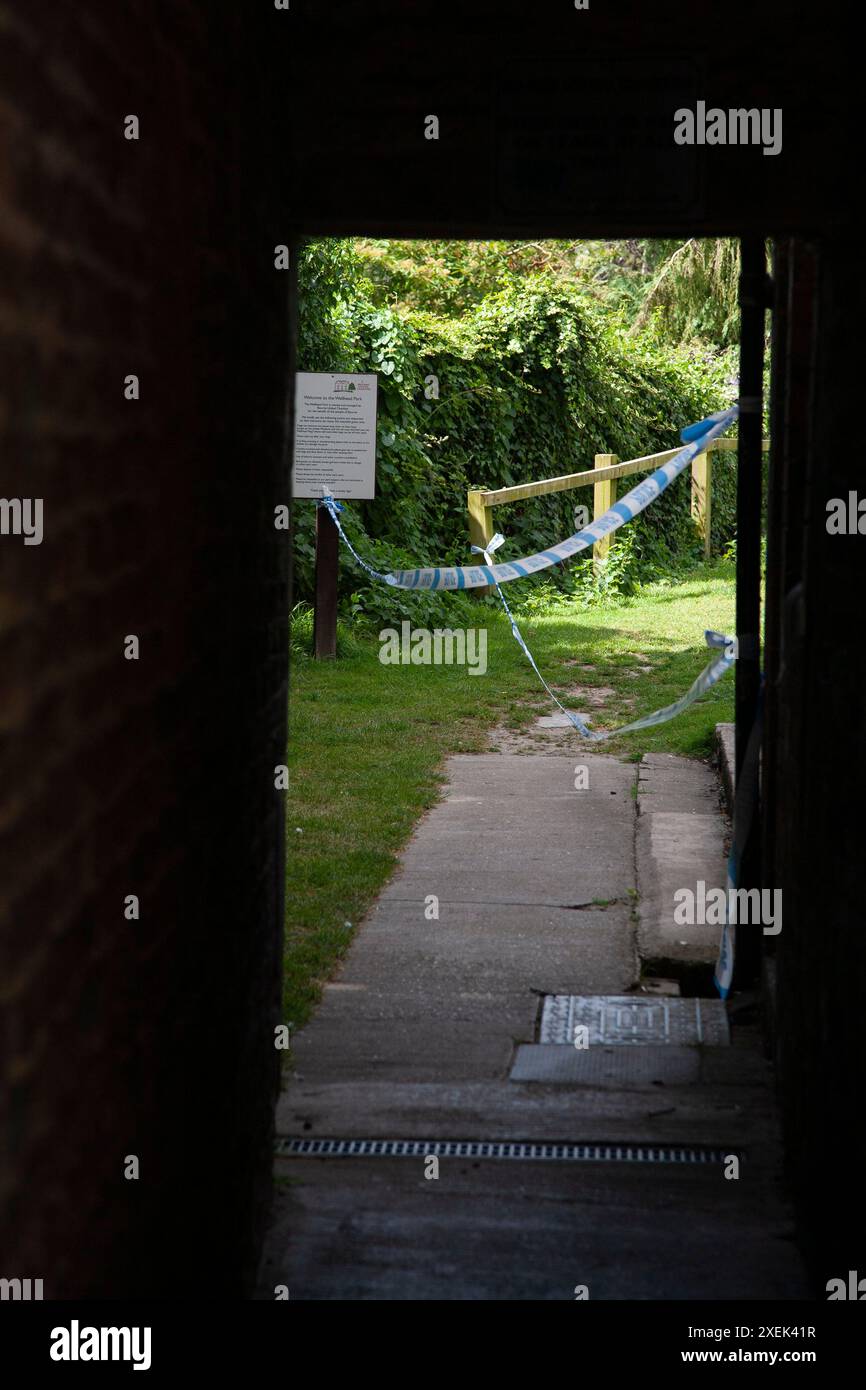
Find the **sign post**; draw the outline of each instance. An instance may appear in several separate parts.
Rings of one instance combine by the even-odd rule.
[[[372,499],[375,495],[377,379],[376,374],[300,373],[296,373],[293,497],[320,500],[326,492],[336,499]],[[317,508],[316,541],[314,646],[317,659],[333,659],[336,654],[337,591],[339,546],[338,531],[326,507]]]
[[[339,538],[336,526],[331,515],[325,507],[318,507],[316,514],[315,601],[314,616],[314,651],[316,659],[330,659],[336,656],[337,589],[338,573]]]

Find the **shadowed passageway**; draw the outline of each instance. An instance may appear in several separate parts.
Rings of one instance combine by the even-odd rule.
[[[494,753],[450,758],[444,799],[419,825],[396,874],[362,928],[314,1019],[294,1041],[297,1073],[281,1096],[276,1127],[283,1140],[500,1141],[612,1144],[611,1162],[485,1157],[484,1152],[440,1157],[435,1178],[424,1148],[408,1156],[284,1157],[278,1161],[278,1207],[262,1273],[262,1298],[284,1283],[293,1299],[565,1299],[581,1284],[592,1299],[800,1298],[806,1286],[779,1190],[780,1153],[769,1072],[756,1027],[734,1023],[729,1045],[709,1018],[722,1002],[632,995],[633,1009],[651,1008],[658,1022],[670,1008],[703,1006],[704,1023],[690,1043],[630,1041],[578,1050],[560,1030],[558,1043],[538,1043],[544,996],[624,996],[640,987],[642,938],[654,949],[652,898],[642,925],[634,909],[658,875],[650,853],[638,850],[638,768],[613,758],[580,752],[590,789],[575,791],[575,757]],[[706,832],[681,779],[696,773],[687,760],[653,758],[650,804],[677,804],[697,828],[680,827],[677,871],[684,884],[708,871],[724,883],[720,826],[716,859],[707,870]],[[686,958],[712,960],[719,932],[694,926]],[[742,1155],[739,1178],[725,1178],[724,1155]]]

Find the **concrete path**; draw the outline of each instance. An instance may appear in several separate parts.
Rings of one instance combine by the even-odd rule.
[[[638,949],[644,964],[671,962],[683,966],[707,965],[707,977],[717,956],[719,929],[676,924],[673,911],[674,894],[679,887],[695,889],[699,880],[710,886],[725,887],[724,852],[724,825],[720,809],[720,786],[716,777],[702,763],[665,754],[648,754],[641,760],[638,777],[639,816],[637,827],[637,869],[640,882],[640,917]]]
[[[621,1067],[623,1047],[610,1048],[586,1085],[510,1081],[518,1046],[535,1043],[543,994],[622,995],[640,988],[642,934],[653,961],[712,960],[717,942],[699,927],[685,948],[665,940],[665,894],[700,877],[723,884],[722,823],[712,804],[710,770],[678,759],[652,760],[642,769],[607,756],[561,750],[541,753],[452,757],[444,799],[420,822],[393,878],[364,924],[313,1020],[295,1042],[296,1069],[278,1108],[277,1135],[295,1138],[568,1141],[709,1146],[745,1152],[739,1180],[725,1180],[721,1165],[543,1161],[442,1157],[434,1179],[422,1154],[411,1158],[294,1158],[279,1160],[275,1218],[262,1268],[261,1298],[271,1298],[278,1283],[299,1299],[572,1299],[583,1284],[592,1298],[799,1298],[807,1295],[778,1184],[779,1155],[767,1066],[753,1030],[735,1027],[731,1047],[650,1049],[638,1069]],[[645,825],[651,790],[656,817],[681,818]],[[575,789],[576,768],[585,767],[589,786]],[[634,909],[647,883],[646,917]]]

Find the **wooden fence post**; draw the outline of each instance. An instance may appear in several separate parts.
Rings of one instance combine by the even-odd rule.
[[[467,492],[467,502],[469,518],[469,524],[470,544],[485,548],[494,535],[492,515],[492,509],[485,506],[483,502],[483,492],[478,490],[472,490]],[[490,592],[490,586],[483,586],[471,591],[480,597]],[[480,563],[483,563],[483,557],[478,557]]]
[[[617,488],[617,479],[608,479],[594,484],[594,496],[593,521],[597,520],[616,502]],[[594,543],[593,551],[594,565],[597,569],[607,557],[611,539],[609,535]],[[620,460],[616,454],[595,454],[594,467],[598,469],[619,464]]]
[[[695,456],[692,461],[691,470],[691,513],[703,540],[705,561],[710,559],[711,545],[711,495],[712,465],[710,452],[706,451]]]

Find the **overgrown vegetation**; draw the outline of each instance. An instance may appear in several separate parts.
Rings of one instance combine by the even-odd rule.
[[[377,372],[379,379],[377,498],[347,505],[344,523],[361,551],[381,570],[468,561],[466,491],[472,487],[494,488],[591,467],[596,451],[634,457],[673,446],[681,427],[728,402],[735,392],[730,345],[736,327],[729,289],[737,270],[728,243],[392,242],[311,242],[302,253],[299,366],[306,370]],[[687,476],[683,476],[612,545],[607,574],[596,576],[589,556],[522,586],[521,598],[553,583],[587,603],[684,568],[699,559],[698,539],[689,515]],[[458,620],[465,596],[404,594],[368,583],[343,550],[340,574],[341,608],[358,625],[379,626],[409,617],[419,624]],[[592,506],[590,488],[512,505],[498,515],[509,544],[502,558],[534,552],[575,530],[574,505]],[[314,503],[300,502],[295,509],[295,591],[301,601],[311,597],[314,559]],[[734,460],[719,454],[715,463],[713,544],[718,550],[731,540],[734,526]]]

